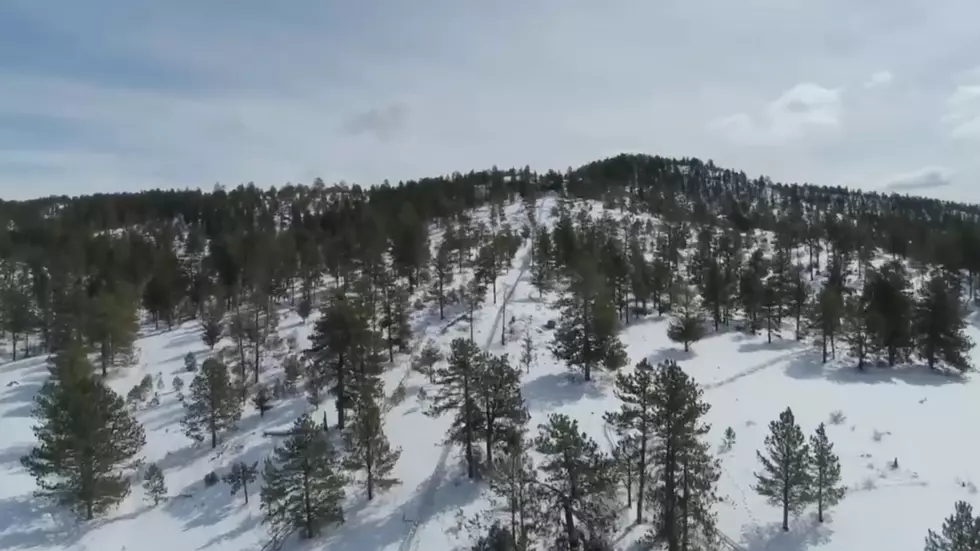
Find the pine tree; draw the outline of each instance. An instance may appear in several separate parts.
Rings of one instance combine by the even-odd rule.
[[[224,330],[223,318],[225,313],[224,309],[223,300],[213,297],[202,311],[200,323],[202,332],[202,340],[212,351],[222,337]]]
[[[526,331],[522,340],[521,348],[520,367],[529,375],[530,370],[536,359],[536,353],[534,347],[534,342],[530,330]]]
[[[528,439],[523,429],[512,434],[501,455],[491,468],[488,478],[488,485],[491,492],[491,501],[497,512],[503,513],[506,517],[510,531],[516,541],[516,549],[530,551],[539,531],[538,521],[542,491],[537,482],[537,471],[530,453],[532,443]]]
[[[517,551],[522,548],[518,548],[512,531],[505,528],[498,522],[494,522],[489,529],[486,535],[479,538],[471,548],[471,551]]]
[[[26,470],[34,477],[38,487],[37,495],[67,506],[87,520],[104,513],[128,495],[130,488],[128,478],[119,471],[134,461],[145,443],[145,434],[142,426],[130,416],[123,399],[104,384],[91,376],[92,368],[83,354],[73,352],[81,349],[75,347],[55,357],[51,364],[52,375],[35,397],[33,416],[37,422],[33,429],[38,444],[21,461]]]
[[[928,362],[929,368],[935,368],[938,359],[962,371],[970,369],[969,352],[973,345],[972,340],[963,332],[966,326],[965,313],[959,298],[959,281],[941,272],[934,272],[920,290],[913,310],[912,330],[918,355]]]
[[[810,326],[819,333],[819,340],[822,352],[822,361],[826,364],[828,357],[828,345],[833,346],[834,340],[840,329],[840,321],[843,311],[842,297],[834,286],[826,285],[821,290],[810,314]]]
[[[101,371],[104,378],[107,374],[109,367],[116,365],[120,361],[126,363],[132,358],[133,346],[139,328],[135,300],[123,291],[112,293],[104,290],[91,301],[90,318],[85,326],[91,342],[98,351]]]
[[[531,268],[531,283],[538,291],[540,296],[542,296],[551,289],[554,277],[553,272],[553,255],[551,239],[547,231],[538,231],[533,245],[535,261]]]
[[[252,398],[252,402],[254,406],[260,413],[260,417],[264,417],[264,414],[272,408],[272,400],[268,388],[264,385],[259,387],[259,388]]]
[[[858,359],[857,368],[863,370],[867,356],[873,345],[872,340],[873,329],[876,325],[876,314],[868,311],[861,296],[850,296],[844,301],[841,331],[843,338],[847,345],[851,355]]]
[[[359,364],[357,360],[358,354],[371,344],[371,335],[367,322],[367,316],[350,300],[342,294],[337,294],[325,308],[321,316],[316,323],[307,354],[311,361],[307,382],[307,388],[311,403],[318,404],[320,390],[326,386],[336,398],[336,408],[338,416],[338,428],[343,429],[346,423],[346,411],[351,408],[358,388]],[[378,374],[370,374],[373,378]]]
[[[452,284],[453,270],[453,266],[451,258],[451,242],[444,239],[440,245],[435,256],[431,260],[432,285],[431,294],[435,296],[438,304],[440,320],[445,320],[446,289]]]
[[[688,290],[684,289],[680,293],[679,305],[676,316],[671,321],[667,330],[667,335],[670,340],[683,344],[685,353],[689,351],[691,343],[698,342],[705,334],[704,326],[705,320],[704,315],[699,305],[695,304],[695,299]]]
[[[618,440],[615,447],[612,452],[612,457],[618,481],[622,484],[627,496],[627,508],[632,508],[633,504],[633,493],[634,485],[638,476],[638,460],[640,453],[640,448],[638,445],[638,439],[632,435],[626,435]]]
[[[577,422],[562,414],[550,414],[547,424],[539,426],[539,434],[535,441],[536,450],[543,458],[539,471],[545,476],[541,487],[543,491],[543,528],[550,531],[556,540],[551,549],[583,549],[585,542],[609,534],[616,518],[615,477],[611,458],[600,451],[597,443],[580,430]]]
[[[146,468],[143,480],[143,488],[146,496],[153,501],[154,506],[158,505],[161,499],[166,496],[167,490],[164,475],[161,469],[155,463],[151,463]]]
[[[631,374],[617,374],[615,394],[621,403],[620,411],[606,413],[606,420],[628,439],[633,439],[636,466],[637,488],[636,511],[636,522],[641,524],[644,520],[643,513],[647,487],[647,478],[651,463],[651,449],[655,435],[654,416],[655,391],[654,384],[655,372],[646,359],[638,363]]]
[[[563,361],[570,367],[581,369],[586,381],[590,381],[592,370],[598,368],[614,371],[625,365],[627,360],[624,346],[616,334],[618,321],[616,312],[603,285],[593,267],[583,260],[570,288],[570,293],[557,302],[562,310],[561,321],[555,332],[552,353],[556,359]]]
[[[31,300],[30,290],[24,281],[10,281],[0,291],[0,332],[5,332],[10,335],[12,360],[16,361],[18,357],[18,342],[20,337],[24,337],[24,351],[26,356],[29,349],[28,338],[31,332],[38,324],[39,320]]]
[[[476,377],[475,402],[483,418],[480,424],[480,437],[485,441],[486,461],[488,465],[493,464],[493,451],[498,443],[508,441],[524,423],[528,415],[521,393],[520,371],[510,365],[507,355],[497,356],[490,354],[483,354]]]
[[[243,492],[245,504],[249,504],[249,499],[248,486],[253,483],[257,479],[258,461],[249,464],[242,461],[239,461],[231,465],[229,472],[222,477],[223,482],[230,486],[230,492],[234,497],[240,489]]]
[[[295,422],[289,437],[281,446],[276,447],[271,458],[267,459],[264,466],[264,483],[260,492],[264,520],[276,541],[298,529],[302,539],[311,539],[317,537],[325,527],[345,520],[341,506],[345,496],[344,487],[346,480],[342,474],[335,451],[324,433],[316,425],[307,414]]]
[[[968,502],[958,501],[955,505],[955,512],[944,521],[941,535],[929,530],[924,547],[925,551],[980,551],[980,518],[974,517],[972,507]]]
[[[838,457],[833,453],[833,445],[827,437],[825,425],[821,423],[810,438],[810,447],[811,457],[809,462],[811,479],[814,493],[813,498],[818,506],[818,521],[823,523],[823,513],[826,508],[831,507],[838,503],[844,496],[846,488],[840,485],[840,466]]]
[[[185,403],[186,412],[182,424],[187,436],[198,442],[205,440],[205,435],[210,434],[211,447],[215,448],[218,443],[218,433],[233,428],[241,416],[241,403],[233,390],[227,367],[217,359],[209,358],[202,364],[201,369],[195,376],[189,387],[189,395]]]
[[[430,406],[424,413],[430,416],[439,416],[451,410],[456,414],[447,439],[464,446],[468,478],[472,479],[476,477],[477,458],[474,452],[474,445],[483,430],[481,413],[477,401],[477,386],[481,371],[483,358],[473,341],[461,338],[452,340],[450,356],[446,364],[435,371],[434,377],[437,390]]]
[[[907,359],[912,343],[911,323],[912,319],[913,301],[909,291],[910,284],[908,275],[903,265],[897,262],[892,262],[884,266],[870,276],[863,290],[863,299],[867,305],[869,314],[876,316],[877,323],[872,327],[875,331],[873,335],[876,346],[886,352],[889,366],[893,366],[901,360]]]
[[[401,454],[401,448],[392,448],[384,432],[384,419],[376,398],[369,391],[359,394],[354,406],[352,419],[343,431],[346,453],[343,462],[344,467],[353,472],[363,471],[364,475],[363,483],[367,493],[368,500],[372,500],[377,491],[384,491],[399,483],[398,479],[392,477],[392,472]]]
[[[763,467],[763,472],[755,474],[757,482],[753,490],[767,498],[771,504],[783,506],[783,531],[789,531],[788,519],[791,512],[797,514],[811,499],[811,479],[809,471],[809,455],[810,451],[805,438],[789,407],[776,420],[770,423],[770,434],[765,437],[766,454],[757,451],[757,455]]]
[[[670,551],[681,549],[692,528],[700,527],[703,533],[709,533],[714,524],[710,509],[716,500],[713,488],[719,471],[716,461],[706,454],[707,445],[702,441],[710,428],[702,420],[711,407],[701,399],[703,392],[692,378],[673,361],[666,361],[653,370],[650,397],[650,423],[654,437],[650,454],[651,463],[658,467],[652,481],[654,488],[650,500],[658,506],[659,515],[652,533],[654,537],[666,543]]]

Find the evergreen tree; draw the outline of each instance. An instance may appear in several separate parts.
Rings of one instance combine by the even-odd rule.
[[[703,338],[705,332],[704,327],[705,320],[703,312],[689,291],[685,289],[680,292],[681,299],[677,313],[668,326],[667,335],[672,341],[683,344],[685,352],[688,352],[691,344]]]
[[[132,357],[134,341],[139,328],[135,301],[123,291],[112,293],[104,290],[92,300],[89,320],[85,326],[91,342],[99,353],[99,359],[102,376],[107,376],[108,368],[119,362],[127,363]]]
[[[475,401],[483,418],[479,425],[481,436],[485,443],[487,465],[493,464],[493,451],[498,443],[508,441],[524,423],[528,415],[521,393],[520,371],[510,365],[507,355],[497,356],[490,354],[484,354],[479,364],[476,380]]]
[[[38,444],[21,461],[26,470],[34,477],[38,487],[37,495],[68,507],[87,520],[104,513],[127,496],[130,490],[129,479],[120,471],[133,462],[145,443],[145,434],[141,425],[131,417],[122,398],[100,381],[91,377],[92,367],[83,355],[76,346],[55,357],[51,365],[52,375],[35,397],[33,416],[37,422],[33,429]]]
[[[944,521],[941,535],[929,530],[924,547],[925,551],[980,551],[980,518],[974,517],[972,507],[968,502],[958,501],[955,505],[955,512]]]
[[[217,359],[209,358],[202,364],[201,369],[195,376],[189,387],[189,395],[185,403],[186,414],[182,422],[186,435],[196,441],[201,442],[209,433],[212,449],[218,445],[218,433],[233,428],[241,416],[241,404],[233,389],[227,367]]]
[[[538,524],[542,491],[537,482],[537,471],[530,453],[532,443],[527,438],[524,430],[519,430],[512,434],[502,453],[489,472],[488,485],[491,492],[491,500],[496,512],[504,514],[510,531],[514,538],[517,550],[530,551],[540,528]]]
[[[224,330],[223,318],[225,313],[223,302],[219,299],[212,299],[202,310],[200,322],[202,340],[212,351],[222,337]]]
[[[265,386],[260,386],[259,388],[252,398],[252,402],[254,406],[260,413],[260,417],[264,417],[264,414],[272,408],[272,400],[268,388]]]
[[[868,311],[861,296],[851,296],[845,299],[841,329],[843,338],[848,346],[850,354],[858,359],[857,368],[863,370],[867,356],[873,345],[871,340],[877,323],[877,314]]]
[[[375,398],[371,393],[365,392],[359,394],[354,406],[352,419],[343,432],[346,454],[343,460],[344,467],[353,472],[363,471],[364,475],[363,483],[367,493],[368,500],[372,500],[377,491],[384,491],[399,483],[398,479],[392,477],[392,472],[401,454],[401,448],[392,448],[383,430],[384,418]]]
[[[812,328],[818,332],[822,355],[822,361],[826,364],[828,357],[828,346],[834,347],[834,340],[839,332],[843,307],[842,298],[835,287],[826,284],[819,294],[810,315],[810,323]]]
[[[326,306],[316,323],[307,354],[311,361],[307,382],[307,387],[311,403],[319,403],[320,390],[325,387],[329,387],[330,393],[336,397],[336,408],[338,416],[338,428],[343,429],[346,424],[346,411],[351,408],[359,388],[368,388],[369,385],[359,386],[356,380],[361,376],[358,355],[371,345],[371,335],[367,322],[367,315],[357,305],[343,295],[338,293]],[[380,374],[370,373],[370,378],[375,378]]]
[[[243,492],[245,504],[249,504],[249,499],[248,486],[253,483],[257,479],[258,461],[249,464],[242,461],[239,461],[232,464],[229,471],[221,479],[230,486],[230,493],[234,496],[239,491]]]
[[[682,370],[675,361],[666,361],[653,370],[650,397],[650,424],[655,436],[650,455],[651,462],[658,467],[651,482],[655,486],[650,500],[656,504],[659,514],[651,535],[666,544],[670,551],[681,549],[694,529],[700,528],[702,533],[710,534],[714,527],[711,508],[716,500],[714,490],[719,471],[718,463],[706,452],[707,446],[702,440],[710,428],[702,419],[711,407],[702,400],[702,391],[693,379]]]
[[[10,281],[0,289],[0,333],[5,332],[10,335],[12,360],[17,361],[19,338],[24,337],[24,352],[26,357],[29,349],[29,335],[39,322],[27,285],[20,281]]]
[[[645,520],[643,515],[647,486],[647,479],[651,464],[651,449],[655,435],[654,416],[655,393],[654,383],[655,375],[653,367],[644,359],[636,365],[632,373],[628,374],[617,373],[615,395],[621,401],[620,411],[606,413],[606,421],[618,429],[616,431],[624,435],[624,441],[631,441],[632,453],[636,455],[630,459],[636,463],[637,488],[636,511],[636,522],[641,523]]]
[[[875,324],[873,337],[877,348],[885,351],[890,366],[894,366],[898,361],[907,359],[912,343],[911,323],[913,303],[909,290],[910,284],[908,275],[903,265],[897,262],[892,262],[884,266],[869,277],[863,291],[863,299],[867,305],[869,315],[875,315],[878,323]]]
[[[631,435],[626,435],[616,442],[616,445],[612,452],[612,457],[618,481],[622,484],[627,496],[627,508],[632,508],[633,504],[633,495],[634,484],[638,476],[638,459],[640,452],[637,438]]]
[[[765,437],[766,453],[756,452],[764,471],[755,474],[756,480],[755,491],[769,500],[771,504],[783,506],[783,531],[789,531],[788,521],[790,512],[797,514],[811,499],[811,488],[812,482],[809,470],[809,455],[810,451],[802,431],[796,422],[791,409],[787,408],[778,419],[770,423],[770,434]]]
[[[452,411],[456,414],[447,439],[463,445],[467,464],[467,476],[471,479],[476,477],[477,458],[474,452],[474,444],[483,431],[482,423],[483,419],[477,399],[477,391],[484,358],[472,340],[457,338],[451,342],[451,352],[446,365],[435,370],[434,377],[437,390],[430,406],[425,412],[428,416],[439,416],[448,411]]]
[[[582,550],[587,541],[601,537],[611,532],[616,517],[615,478],[611,459],[600,451],[597,443],[580,430],[577,422],[562,414],[550,414],[547,424],[539,426],[539,435],[535,441],[535,449],[543,458],[540,471],[543,475],[543,528],[550,531],[556,540],[550,549],[573,550]]]
[[[445,320],[446,289],[452,284],[453,272],[453,265],[451,257],[451,242],[444,239],[440,245],[435,256],[431,260],[432,285],[431,294],[435,296],[438,305],[440,320]]]
[[[143,479],[143,488],[146,496],[153,501],[154,506],[158,505],[161,499],[166,496],[167,490],[164,475],[161,469],[155,463],[151,463],[146,468]]]
[[[966,325],[964,309],[961,305],[959,297],[959,281],[941,272],[934,272],[920,289],[913,311],[912,330],[918,355],[927,362],[930,368],[934,368],[938,359],[962,371],[970,369],[969,352],[974,344],[964,332]]]
[[[536,236],[535,242],[532,246],[535,261],[531,268],[531,283],[538,291],[541,297],[552,288],[554,275],[552,243],[549,235],[547,231],[539,231]]]
[[[827,437],[825,425],[821,423],[810,438],[810,445],[811,457],[809,462],[810,470],[810,478],[813,488],[813,498],[818,506],[818,521],[823,523],[823,513],[826,507],[831,507],[840,501],[844,496],[846,488],[840,485],[840,466],[838,457],[833,453],[833,445]]]
[[[490,528],[485,536],[480,537],[470,550],[473,551],[517,551],[523,548],[518,547],[512,532],[502,526],[499,522],[495,522]]]
[[[264,483],[260,492],[265,524],[269,527],[275,541],[280,541],[295,530],[299,530],[301,539],[311,539],[317,537],[325,527],[345,520],[341,506],[345,496],[344,487],[346,480],[342,474],[336,454],[325,434],[316,425],[307,414],[296,421],[288,439],[280,446],[276,447],[271,458],[267,459],[264,466]]]
[[[536,359],[535,345],[530,330],[526,331],[522,340],[521,346],[520,367],[529,375],[530,370]]]
[[[563,360],[569,367],[582,369],[586,381],[590,381],[593,368],[602,368],[613,371],[625,365],[627,360],[624,346],[616,334],[618,322],[616,313],[605,288],[594,268],[589,266],[588,261],[583,261],[569,289],[569,295],[560,299],[558,303],[562,310],[561,321],[555,332],[552,352],[556,359]]]

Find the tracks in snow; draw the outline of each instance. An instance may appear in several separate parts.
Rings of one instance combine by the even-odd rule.
[[[412,551],[417,549],[417,531],[425,519],[430,516],[435,498],[435,494],[441,481],[439,474],[443,473],[452,447],[451,442],[443,445],[438,463],[433,470],[427,485],[423,489],[418,512],[416,518],[411,527],[399,546],[397,551]],[[530,247],[522,257],[521,264],[516,276],[510,284],[496,313],[493,323],[482,348],[486,350],[490,348],[497,336],[497,332],[505,314],[505,306],[511,299],[518,285],[524,276],[530,264],[531,256]],[[540,212],[543,201],[539,200],[538,211],[538,218],[540,221]],[[533,241],[528,247],[534,246]]]

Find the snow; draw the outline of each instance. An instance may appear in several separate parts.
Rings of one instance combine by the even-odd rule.
[[[726,500],[716,508],[721,532],[742,550],[791,550],[920,549],[927,530],[938,529],[958,499],[980,506],[973,481],[980,482],[978,445],[959,424],[980,418],[980,385],[971,374],[961,379],[914,367],[857,371],[845,359],[822,366],[812,344],[727,331],[709,335],[685,353],[666,338],[666,319],[647,318],[626,327],[621,334],[632,365],[645,358],[653,362],[674,358],[703,385],[713,446],[719,447],[726,426],[736,431],[734,448],[720,455],[723,471],[718,488]],[[139,339],[140,363],[115,375],[109,384],[123,395],[146,374],[161,374],[166,386],[158,406],[143,408],[137,416],[147,430],[146,460],[158,462],[166,476],[170,499],[155,508],[145,502],[139,483],[118,509],[105,518],[82,526],[31,496],[35,484],[18,463],[33,443],[30,400],[47,376],[44,357],[0,364],[0,549],[127,551],[199,550],[232,551],[259,549],[267,541],[255,488],[248,507],[222,483],[206,489],[201,479],[212,470],[222,474],[233,461],[262,461],[279,441],[262,433],[285,428],[310,407],[302,396],[278,404],[262,418],[249,404],[237,432],[228,435],[216,451],[188,440],[178,424],[183,412],[170,385],[175,375],[191,381],[182,364],[185,353],[209,354],[193,322]],[[388,410],[385,429],[393,445],[403,448],[395,473],[403,483],[367,502],[359,489],[349,489],[345,523],[318,540],[287,547],[349,551],[448,551],[465,542],[453,537],[459,509],[467,516],[487,507],[483,486],[467,480],[458,451],[441,443],[451,419],[423,416],[417,393],[428,385],[425,377],[408,369],[408,355],[401,355],[384,375],[387,393],[404,383],[408,398]],[[527,247],[497,282],[513,293],[504,317],[489,298],[474,322],[475,339],[493,353],[519,358],[524,328],[531,330],[538,358],[522,387],[535,427],[553,413],[569,414],[602,446],[612,446],[612,436],[602,421],[603,412],[618,408],[610,375],[599,374],[593,383],[585,383],[552,358],[547,348],[553,334],[544,325],[559,316],[552,306],[554,295],[541,300],[526,276]],[[823,421],[840,457],[848,495],[818,524],[811,509],[792,522],[789,534],[781,531],[781,512],[751,490],[767,425],[789,405],[807,434]],[[465,320],[448,328],[428,311],[419,313],[414,323],[420,344],[431,337],[445,350],[452,339],[470,333]],[[296,315],[283,311],[282,335],[293,333],[305,348],[315,317],[303,324]],[[632,512],[624,511],[619,546],[624,549],[645,530],[630,527]],[[501,325],[508,327],[513,316],[515,330],[503,347],[500,343]],[[521,205],[510,205],[506,215],[515,223],[521,219]],[[539,219],[548,219],[553,200],[543,200]],[[333,404],[327,400],[320,408],[335,422]],[[980,342],[980,332],[972,323],[967,332]],[[830,421],[835,410],[845,417],[838,425]]]

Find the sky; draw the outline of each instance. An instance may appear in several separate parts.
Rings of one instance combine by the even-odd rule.
[[[206,2],[186,0],[1,0],[0,5],[0,199],[23,199],[52,194],[74,195],[164,187],[211,189],[215,185],[309,183],[315,178],[366,185],[499,166],[562,169],[623,152],[695,157],[776,180],[856,187],[980,202],[980,4],[971,0],[509,0],[474,2],[454,0],[217,0]]]

